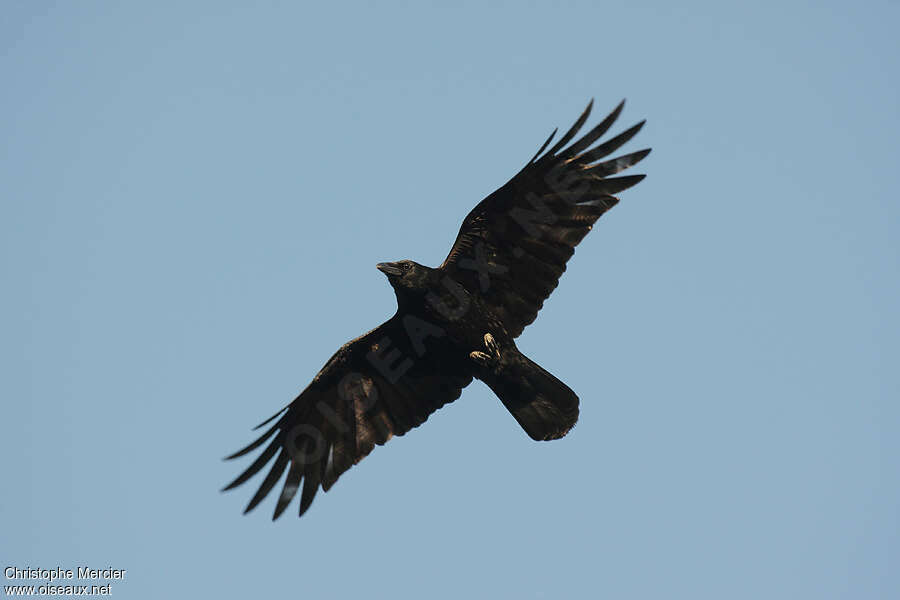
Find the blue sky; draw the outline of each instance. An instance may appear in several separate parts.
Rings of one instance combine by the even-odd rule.
[[[897,3],[669,3],[463,4],[304,5],[300,3],[7,3],[0,16],[0,153],[0,242],[4,487],[0,508],[0,558],[5,566],[127,568],[112,593],[125,598],[261,596],[439,598],[884,598],[900,596],[899,332],[900,95]],[[586,238],[535,324],[520,339],[520,348],[580,394],[582,420],[567,438],[553,443],[532,443],[483,383],[475,383],[423,426],[373,452],[298,520],[290,514],[272,524],[272,498],[249,516],[240,515],[253,490],[218,493],[241,465],[219,460],[251,439],[249,428],[290,401],[340,345],[393,314],[395,298],[375,262],[405,258],[440,264],[469,208],[519,170],[553,128],[569,126],[592,96],[601,115],[627,96],[620,129],[646,117],[649,123],[627,149],[655,148],[636,171],[649,174]]]

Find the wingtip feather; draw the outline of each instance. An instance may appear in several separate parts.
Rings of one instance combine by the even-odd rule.
[[[253,431],[257,430],[266,425],[281,415],[287,410],[288,410],[289,406],[285,406],[280,410],[270,417],[264,421],[253,427]]]
[[[593,99],[591,99],[584,111],[570,128],[547,153],[549,156],[553,156],[563,148],[579,131],[590,116],[593,105]]]
[[[539,149],[528,163],[529,164],[533,163],[543,152],[547,147],[555,136],[558,131],[558,128],[555,128],[550,135],[540,147]]]

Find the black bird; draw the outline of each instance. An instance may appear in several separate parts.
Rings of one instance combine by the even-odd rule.
[[[258,427],[274,423],[258,439],[226,459],[238,458],[268,443],[256,460],[224,489],[229,490],[244,483],[274,459],[274,463],[244,512],[252,510],[272,489],[287,468],[288,472],[272,518],[280,516],[302,486],[299,514],[306,512],[320,486],[327,492],[339,477],[378,446],[424,422],[433,411],[456,399],[475,376],[490,387],[530,437],[538,441],[562,438],[578,419],[578,397],[570,388],[518,351],[514,341],[535,318],[544,301],[554,289],[576,247],[600,216],[619,201],[613,195],[638,183],[645,175],[610,177],[647,157],[648,149],[599,162],[631,139],[643,127],[643,121],[605,142],[594,145],[619,117],[624,101],[588,133],[568,146],[590,115],[593,100],[571,128],[546,153],[556,129],[524,168],[504,185],[480,202],[465,218],[447,259],[435,269],[408,260],[377,264],[395,290],[398,306],[396,314],[383,324],[340,348],[295,400]]]

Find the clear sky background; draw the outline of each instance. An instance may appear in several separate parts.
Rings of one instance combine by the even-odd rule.
[[[4,2],[0,16],[0,243],[2,247],[2,474],[0,556],[3,566],[125,568],[127,581],[112,584],[117,597],[490,598],[900,598],[900,317],[900,140],[900,5],[875,2],[759,2],[750,7],[698,2],[432,5],[400,4]],[[418,429],[377,449],[297,520],[296,505],[272,524],[273,497],[248,516],[240,515],[255,488],[218,493],[243,465],[220,459],[252,439],[250,428],[291,400],[340,345],[393,314],[395,297],[375,262],[408,258],[434,266],[442,261],[466,212],[523,166],[554,126],[569,126],[593,96],[600,116],[628,97],[618,131],[646,117],[649,124],[625,150],[655,149],[635,171],[649,174],[583,241],[554,295],[520,340],[522,350],[570,385],[582,399],[581,422],[566,439],[533,443],[485,386],[477,382]]]

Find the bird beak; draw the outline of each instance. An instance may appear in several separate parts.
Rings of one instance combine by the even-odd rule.
[[[376,264],[376,268],[383,273],[389,276],[391,275],[398,276],[402,274],[401,269],[394,263],[387,262],[389,263],[380,263]]]

